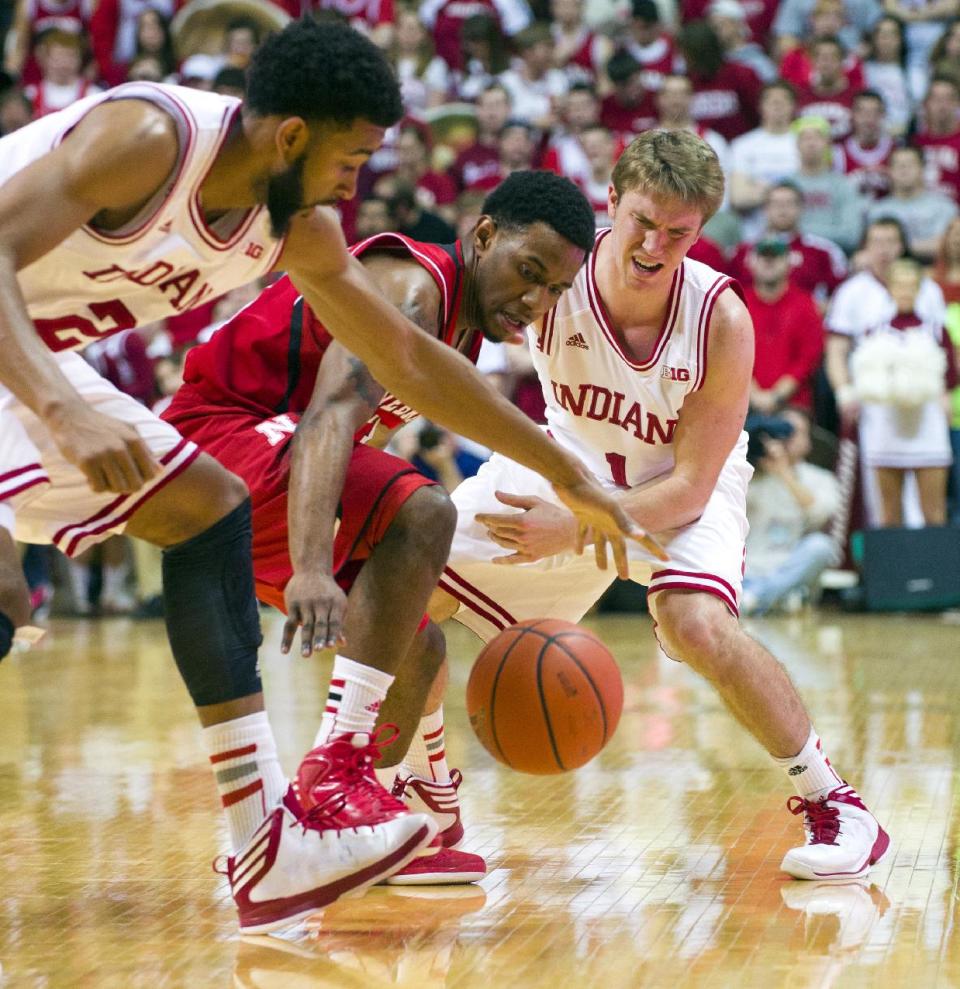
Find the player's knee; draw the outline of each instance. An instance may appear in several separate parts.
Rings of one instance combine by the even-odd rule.
[[[439,627],[431,621],[422,630],[417,633],[416,642],[418,646],[417,654],[414,658],[422,673],[432,681],[436,676],[444,660],[446,653],[445,635]]]
[[[456,526],[457,515],[456,508],[446,491],[438,485],[419,488],[406,501],[398,513],[391,528],[397,536],[412,544],[419,558],[435,560],[441,568],[446,561]]]
[[[671,657],[687,664],[710,680],[726,677],[725,667],[728,651],[725,647],[735,621],[722,603],[699,593],[677,592],[662,592],[657,595],[656,605],[657,633],[664,650]]]

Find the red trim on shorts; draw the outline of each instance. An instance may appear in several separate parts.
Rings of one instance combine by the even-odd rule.
[[[710,594],[721,600],[735,617],[739,617],[739,611],[735,598],[731,599],[728,595],[716,587],[709,585],[692,582],[671,581],[654,586],[649,586],[647,591],[648,595],[664,590],[678,589],[683,590],[692,590]]]
[[[78,543],[98,535],[127,521],[137,509],[178,476],[201,454],[201,449],[190,441],[184,439],[161,459],[161,464],[169,463],[187,447],[192,447],[185,458],[165,475],[147,492],[130,503],[125,511],[93,528],[86,528],[92,523],[102,518],[131,497],[129,495],[116,499],[89,519],[63,527],[54,537],[53,542],[66,555],[71,557],[77,552]],[[83,529],[72,536],[66,546],[59,545],[70,529]]]
[[[455,570],[446,565],[443,572],[447,577],[459,583],[466,593],[473,594],[484,604],[498,613],[507,625],[515,624],[517,619],[496,601],[472,585]]]
[[[683,571],[672,569],[664,569],[652,573],[650,580],[652,582],[662,577],[688,577],[696,579],[708,579],[716,582],[720,584],[728,590],[732,599],[736,601],[736,593],[732,585],[727,581],[714,574],[702,571],[698,572]]]
[[[11,498],[36,485],[49,482],[49,477],[40,463],[34,463],[0,474],[0,500],[5,500]],[[4,482],[16,483],[16,486],[8,489],[3,487]],[[32,474],[39,475],[25,480],[21,480],[25,474]]]

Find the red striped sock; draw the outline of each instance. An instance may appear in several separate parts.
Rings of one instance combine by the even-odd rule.
[[[233,851],[237,852],[285,791],[287,783],[277,757],[276,746],[266,712],[257,712],[247,716],[207,727],[202,732],[225,813]]]
[[[403,766],[407,772],[424,779],[444,783],[450,781],[450,774],[446,761],[443,710],[441,706],[438,710],[422,718],[417,732],[403,761]]]
[[[332,672],[327,702],[319,730],[314,742],[314,747],[321,745],[332,735],[347,732],[372,732],[381,706],[394,679],[392,675],[337,654]]]

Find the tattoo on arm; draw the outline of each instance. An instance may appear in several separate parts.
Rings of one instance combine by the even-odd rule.
[[[347,376],[347,380],[352,386],[356,393],[372,408],[376,408],[383,394],[383,389],[372,376],[364,363],[357,357],[351,356],[348,361],[350,369]]]

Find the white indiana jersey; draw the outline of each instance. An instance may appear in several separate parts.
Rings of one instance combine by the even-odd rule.
[[[596,259],[600,244],[609,231],[601,231],[589,259],[554,309],[528,331],[533,359],[546,401],[546,415],[550,434],[598,476],[609,479],[619,486],[636,486],[671,470],[674,464],[672,440],[685,395],[701,388],[707,372],[707,345],[712,309],[723,290],[736,282],[702,263],[686,258],[673,276],[665,322],[647,359],[639,362],[624,353],[613,331],[596,285]]]
[[[198,192],[241,109],[237,99],[180,87],[131,82],[81,101],[32,123],[0,140],[0,183],[57,146],[86,113],[103,102],[134,98],[146,100],[163,108],[175,121],[181,146],[171,177],[137,216],[121,229],[105,232],[86,225],[74,231],[53,250],[18,273],[18,281],[39,334],[52,351],[75,350],[111,334],[179,314],[252,281],[273,268],[283,244],[271,235],[268,211],[262,206],[229,211],[212,225],[205,223]]]

